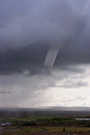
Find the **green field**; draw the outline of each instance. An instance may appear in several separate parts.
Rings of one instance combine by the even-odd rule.
[[[90,135],[90,121],[78,121],[74,119],[76,118],[72,117],[38,117],[32,116],[34,117],[28,117],[16,118],[14,117],[15,118],[0,119],[1,123],[10,122],[12,125],[11,126],[1,127],[2,133],[1,131],[1,135],[50,135],[48,134],[53,135],[62,135],[66,134],[68,135],[68,134],[72,135],[76,134],[77,135],[81,134],[84,135]]]
[[[55,134],[60,135],[64,134],[62,135],[66,134],[64,135],[68,134],[73,135],[74,134],[79,135],[77,134],[90,135],[90,128],[82,127],[84,128],[76,127],[56,127],[42,126],[44,127],[40,126],[42,127],[9,127],[4,129],[3,131],[3,135],[34,135],[34,134],[36,135],[43,134],[41,135],[45,135],[49,134],[47,135],[51,134],[49,135],[53,134],[54,135]]]
[[[61,127],[65,126],[68,127],[66,126],[71,127],[71,126],[78,127],[88,127],[89,129],[90,125],[90,120],[88,121],[80,120],[76,120],[76,118],[74,117],[57,117],[53,116],[49,117],[51,116],[47,117],[43,116],[39,117],[41,116],[37,117],[33,116],[31,117],[24,117],[20,118],[22,117],[18,118],[20,117],[16,118],[18,117],[15,118],[15,117],[4,119],[4,118],[0,120],[2,122],[11,122],[13,126],[17,126],[21,127],[26,126],[61,126]]]

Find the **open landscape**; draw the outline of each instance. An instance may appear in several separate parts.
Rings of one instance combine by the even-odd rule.
[[[0,119],[0,135],[90,135],[90,113],[89,111],[85,112],[87,111],[66,111],[60,110],[62,111],[57,111],[45,110],[47,111],[40,109],[41,110],[34,109],[36,110],[30,109],[16,109],[16,111],[14,110],[7,110],[9,111],[4,110],[0,111],[1,116]]]
[[[90,21],[90,0],[0,0],[0,135],[90,135]]]

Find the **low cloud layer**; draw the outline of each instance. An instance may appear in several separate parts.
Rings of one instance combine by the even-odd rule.
[[[57,70],[58,69],[53,70],[51,75],[43,75],[45,74],[40,75],[40,74],[32,76],[27,76],[18,74],[10,75],[0,76],[0,106],[9,107],[31,107],[50,106],[90,106],[89,93],[90,93],[89,90],[90,85],[89,76],[90,72],[89,71],[90,65],[77,65],[79,66],[75,66],[73,71],[75,71],[75,67],[77,72],[74,72],[66,70],[61,70],[63,71]],[[78,72],[80,70],[77,70],[78,69],[80,69],[84,72]]]

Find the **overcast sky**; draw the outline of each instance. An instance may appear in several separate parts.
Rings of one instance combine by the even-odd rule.
[[[88,23],[89,19],[88,17],[89,15],[89,8],[87,8],[87,3],[90,3],[88,0],[67,0],[48,0],[50,1],[40,0],[36,1],[36,0],[11,0],[1,0],[0,3],[0,39],[3,44],[8,44],[12,46],[18,45],[22,45],[23,43],[20,42],[26,41],[30,42],[34,42],[38,40],[59,40],[59,41],[71,38],[74,36],[76,31],[79,31],[80,27],[82,27],[82,25],[85,24],[83,27],[86,27],[81,31],[85,32],[85,29],[87,29],[89,22]]]
[[[29,107],[52,106],[90,106],[89,93],[90,84],[89,77],[90,71],[89,73],[90,65],[90,37],[89,39],[90,31],[90,4],[89,0],[28,0],[0,0],[0,106],[3,107]],[[49,48],[53,48],[53,46],[59,46],[59,51],[56,58],[52,69],[48,70],[44,67],[45,59],[47,55]]]

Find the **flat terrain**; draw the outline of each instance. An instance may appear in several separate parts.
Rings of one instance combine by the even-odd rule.
[[[22,109],[18,110],[14,109],[16,110],[1,110],[0,113],[0,135],[90,135],[90,113],[89,111],[83,112],[85,111],[56,111],[42,110],[44,111],[38,110],[24,110]]]
[[[73,128],[68,127],[64,128],[65,127],[23,127],[19,128],[15,127],[11,127],[2,129],[4,131],[0,133],[0,135],[90,135],[90,128],[81,128],[71,127]]]
[[[0,135],[90,135],[90,121],[87,121],[77,120],[73,117],[56,117],[54,116],[50,117],[52,116],[47,117],[45,116],[41,117],[34,116],[32,117],[20,117],[16,118],[18,117],[8,118],[4,118],[0,120],[1,122],[0,131]],[[3,124],[8,123],[7,122],[12,124],[10,125],[8,125],[2,126],[2,122]]]

